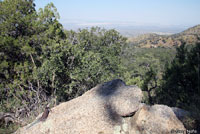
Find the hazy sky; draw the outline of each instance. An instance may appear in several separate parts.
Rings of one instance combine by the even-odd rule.
[[[35,0],[36,5],[36,9],[43,7],[48,3],[53,2],[57,9],[61,17],[60,21],[63,23],[72,22],[76,23],[78,21],[92,22],[105,24],[115,22],[119,22],[141,24],[164,25],[189,25],[194,26],[192,25],[200,24],[200,0]]]

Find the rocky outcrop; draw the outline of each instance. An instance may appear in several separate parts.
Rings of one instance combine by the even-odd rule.
[[[189,112],[182,109],[176,107],[172,107],[172,109],[178,119],[181,120],[185,117],[188,116],[190,116],[190,113]]]
[[[160,134],[160,132],[167,133],[171,132],[172,129],[176,129],[183,130],[185,129],[183,125],[176,117],[171,108],[163,105],[148,106],[141,103],[142,97],[142,93],[141,89],[136,86],[128,86],[121,80],[118,79],[111,81],[98,85],[81,96],[68,102],[63,103],[51,109],[51,111],[46,121],[39,123],[33,126],[28,129],[21,128],[15,133],[24,134],[85,134],[134,134],[151,133]]]
[[[199,116],[194,113],[190,112],[187,111],[176,107],[172,107],[173,112],[175,113],[177,118],[183,123],[185,127],[189,132],[190,129],[190,133],[195,133],[197,130],[200,134],[200,123]]]
[[[131,127],[132,125],[131,133],[135,134],[133,133],[137,132],[139,134],[165,134],[177,131],[181,131],[184,132],[186,131],[183,125],[178,119],[173,111],[170,107],[163,105],[156,105],[150,106],[144,105],[134,116],[131,120]]]

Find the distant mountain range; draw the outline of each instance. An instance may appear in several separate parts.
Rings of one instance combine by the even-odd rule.
[[[61,22],[66,30],[75,30],[94,27],[98,26],[99,27],[107,29],[115,29],[120,32],[123,36],[130,37],[137,36],[142,34],[151,33],[155,33],[161,35],[168,35],[178,33],[192,26],[190,25],[166,25],[158,24],[144,23],[136,22],[130,21],[132,22],[126,21],[93,21],[75,20],[62,20]]]
[[[131,43],[135,45],[137,45],[141,47],[147,47],[145,48],[156,47],[168,47],[177,46],[181,45],[181,42],[186,42],[188,44],[193,44],[197,42],[199,40],[200,36],[200,25],[196,25],[196,26],[189,28],[186,30],[182,32],[176,34],[168,35],[161,35],[154,33],[150,33],[141,35],[134,37],[129,37],[128,40]]]

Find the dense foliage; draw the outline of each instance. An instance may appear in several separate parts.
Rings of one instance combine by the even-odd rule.
[[[3,111],[10,111],[15,110],[22,105],[37,104],[41,101],[45,100],[46,98],[43,88],[37,74],[39,68],[45,60],[42,55],[47,52],[43,49],[48,46],[48,43],[53,41],[60,40],[64,39],[64,33],[62,29],[62,25],[57,21],[56,9],[52,3],[46,6],[44,10],[42,9],[37,13],[35,10],[35,5],[32,0],[27,1],[21,0],[6,0],[1,2],[0,17],[1,18],[0,23],[0,40],[1,38],[0,51],[1,55],[0,56],[1,61],[0,66],[0,80],[1,82],[0,87],[2,97],[1,98],[1,106]]]
[[[125,73],[127,73],[127,76],[126,74],[125,78],[128,84],[135,84],[139,86],[140,87],[142,87],[143,83],[143,81],[145,78],[146,73],[151,69],[152,69],[155,71],[158,78],[161,78],[163,72],[165,68],[165,64],[168,63],[170,63],[173,58],[175,54],[175,49],[171,48],[144,48],[136,47],[132,44],[131,44],[127,46],[123,49],[122,62],[122,64],[125,68]]]
[[[200,67],[200,43],[197,43],[197,44],[191,47],[192,46],[187,46],[184,44],[177,48],[177,52],[176,55],[171,64],[169,64],[166,68],[166,70],[163,76],[162,86],[161,87],[158,91],[156,98],[158,103],[161,103],[166,104],[170,106],[175,106],[194,111],[196,111],[200,112],[200,71],[199,73]]]
[[[143,91],[144,95],[144,101],[147,103],[152,104],[153,102],[152,97],[155,96],[155,90],[160,87],[162,79],[162,76],[165,70],[165,64],[168,63],[170,64],[176,52],[174,48],[142,48],[138,47],[133,44],[130,44],[123,48],[122,62],[123,70],[123,78],[129,86],[130,85],[136,85],[140,87]]]
[[[56,9],[52,3],[48,4],[44,9],[40,9],[37,13],[33,0],[5,0],[0,2],[0,41],[1,39],[0,48],[0,111],[3,112],[16,113],[20,120],[29,115],[34,114],[29,111],[39,111],[46,103],[55,104],[60,102],[69,100],[80,95],[94,86],[102,82],[110,80],[119,76],[120,70],[120,56],[122,46],[126,44],[126,38],[122,37],[116,30],[107,30],[98,28],[84,29],[77,31],[79,32],[69,31],[64,31],[62,25],[58,22],[59,16]]]

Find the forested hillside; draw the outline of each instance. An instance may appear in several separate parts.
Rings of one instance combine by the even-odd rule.
[[[137,85],[143,90],[145,95],[144,102],[151,104],[157,103],[180,107],[198,113],[200,110],[199,104],[200,100],[199,78],[200,56],[200,44],[198,43],[199,37],[195,35],[195,40],[191,39],[192,45],[188,45],[187,41],[182,40],[179,48],[172,47],[144,48],[133,43],[127,42],[127,39],[114,29],[107,30],[102,28],[96,27],[89,29],[80,29],[76,32],[71,30],[65,30],[59,20],[59,14],[53,3],[48,4],[44,8],[37,11],[33,0],[5,0],[0,2],[0,115],[0,133],[9,133],[14,131],[17,127],[22,126],[31,121],[48,104],[52,107],[62,102],[70,100],[81,95],[88,90],[100,83],[108,81],[117,78],[123,79],[129,85]],[[9,115],[7,119],[4,115]]]
[[[183,43],[181,42],[186,42],[188,44],[194,44],[199,41],[198,40],[200,36],[200,25],[198,25],[183,31],[183,32],[171,35],[163,35],[153,34],[153,33],[141,35],[136,37],[132,37],[128,39],[129,42],[135,45],[137,45],[141,47],[150,48],[165,47],[174,47],[179,46]]]

